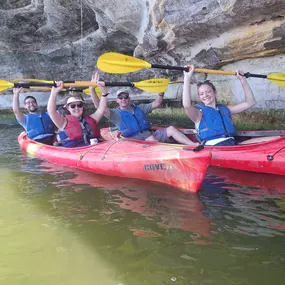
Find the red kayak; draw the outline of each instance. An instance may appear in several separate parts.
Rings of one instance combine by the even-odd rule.
[[[204,148],[212,153],[210,165],[224,168],[228,168],[263,173],[285,175],[285,131],[274,130],[272,131],[238,131],[236,137],[237,141],[241,141],[245,139],[268,136],[279,136],[278,138],[265,142],[263,142],[233,146],[205,146]],[[113,132],[106,128],[101,130],[101,134],[105,139],[110,140],[114,139],[114,137],[119,137],[118,131],[113,131]],[[196,142],[194,132],[194,130],[179,129],[191,139]],[[193,149],[193,147],[185,146],[184,149]]]
[[[189,149],[185,150],[183,145],[176,145],[157,143],[154,144],[150,142],[133,140],[111,140],[89,146],[76,148],[68,148],[46,145],[30,140],[23,131],[17,139],[22,149],[30,155],[46,160],[53,163],[69,166],[100,174],[106,175],[140,179],[159,182],[177,187],[185,191],[194,192],[198,191],[206,173],[210,160],[211,155],[209,151],[204,150],[198,153],[196,153]]]

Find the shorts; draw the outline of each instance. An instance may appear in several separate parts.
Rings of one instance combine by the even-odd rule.
[[[165,127],[164,129],[160,129],[153,132],[152,134],[155,138],[157,140],[160,142],[162,142],[166,143],[170,141],[167,135],[167,132]]]
[[[215,146],[232,146],[237,145],[236,141],[234,140],[236,139],[230,138],[229,139],[222,141],[214,145]]]

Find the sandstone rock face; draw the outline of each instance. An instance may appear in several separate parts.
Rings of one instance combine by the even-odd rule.
[[[234,71],[238,68],[254,73],[265,74],[284,71],[285,29],[285,0],[279,0],[130,0],[74,0],[2,0],[0,11],[0,78],[6,80],[25,78],[34,78],[52,80],[89,80],[96,67],[98,56],[108,51],[113,51],[136,56],[151,63],[181,66],[192,62],[195,66],[211,69],[222,69]],[[282,88],[266,79],[251,79],[250,83],[254,90],[258,101],[257,107],[264,108],[283,107],[284,92]],[[217,75],[196,74],[197,81],[209,78],[216,81],[221,99],[229,101],[237,101],[242,99],[240,87],[234,77]],[[154,77],[168,77],[173,81],[183,78],[181,72],[150,69],[125,75],[112,75],[103,73],[102,77],[109,81],[138,81]],[[173,84],[166,93],[167,97],[172,98],[181,96],[181,86]],[[6,107],[7,98],[0,100],[2,107]]]

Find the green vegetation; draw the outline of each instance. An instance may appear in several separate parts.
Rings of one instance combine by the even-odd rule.
[[[234,115],[233,119],[236,125],[237,129],[242,130],[255,130],[284,129],[285,117],[285,111],[281,110],[269,110],[265,111],[246,112],[239,114]],[[154,125],[159,125],[163,126],[172,125],[180,127],[191,128],[195,126],[189,119],[185,113],[183,108],[175,108],[167,107],[165,108],[160,108],[153,111],[149,116]]]
[[[3,118],[5,116],[13,116],[13,112],[12,109],[1,109],[0,112],[0,117]]]
[[[1,122],[4,123],[4,122],[9,124],[12,123],[16,122],[15,116],[14,116],[13,112],[10,111],[9,113],[9,110],[1,110],[0,113],[0,124]]]
[[[246,112],[239,114],[234,115],[233,118],[236,125],[237,129],[242,130],[255,130],[284,129],[285,117],[285,111],[281,110],[269,110],[265,111]],[[165,108],[159,108],[154,110],[149,116],[152,123],[157,126],[166,126],[173,125],[179,127],[190,128],[194,128],[194,125],[189,119],[185,113],[183,108],[163,107]],[[12,110],[0,110],[0,121],[14,121],[15,119]],[[100,124],[102,126],[110,126],[113,125],[104,118]]]
[[[272,129],[284,129],[285,115],[285,111],[281,110],[266,110],[268,111],[250,112],[246,112],[232,116],[234,117],[234,121],[238,129],[242,130],[243,129],[267,130]]]
[[[153,110],[153,112],[149,115],[148,116],[153,124],[154,125],[163,126],[167,126],[171,125],[179,127],[190,128],[194,128],[194,125],[187,116],[183,108],[176,108],[167,107],[163,108],[160,108]]]

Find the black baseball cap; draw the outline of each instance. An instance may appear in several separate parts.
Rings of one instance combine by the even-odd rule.
[[[72,91],[77,92],[83,92],[83,88],[73,87],[69,87],[67,90],[67,91],[72,92]]]

